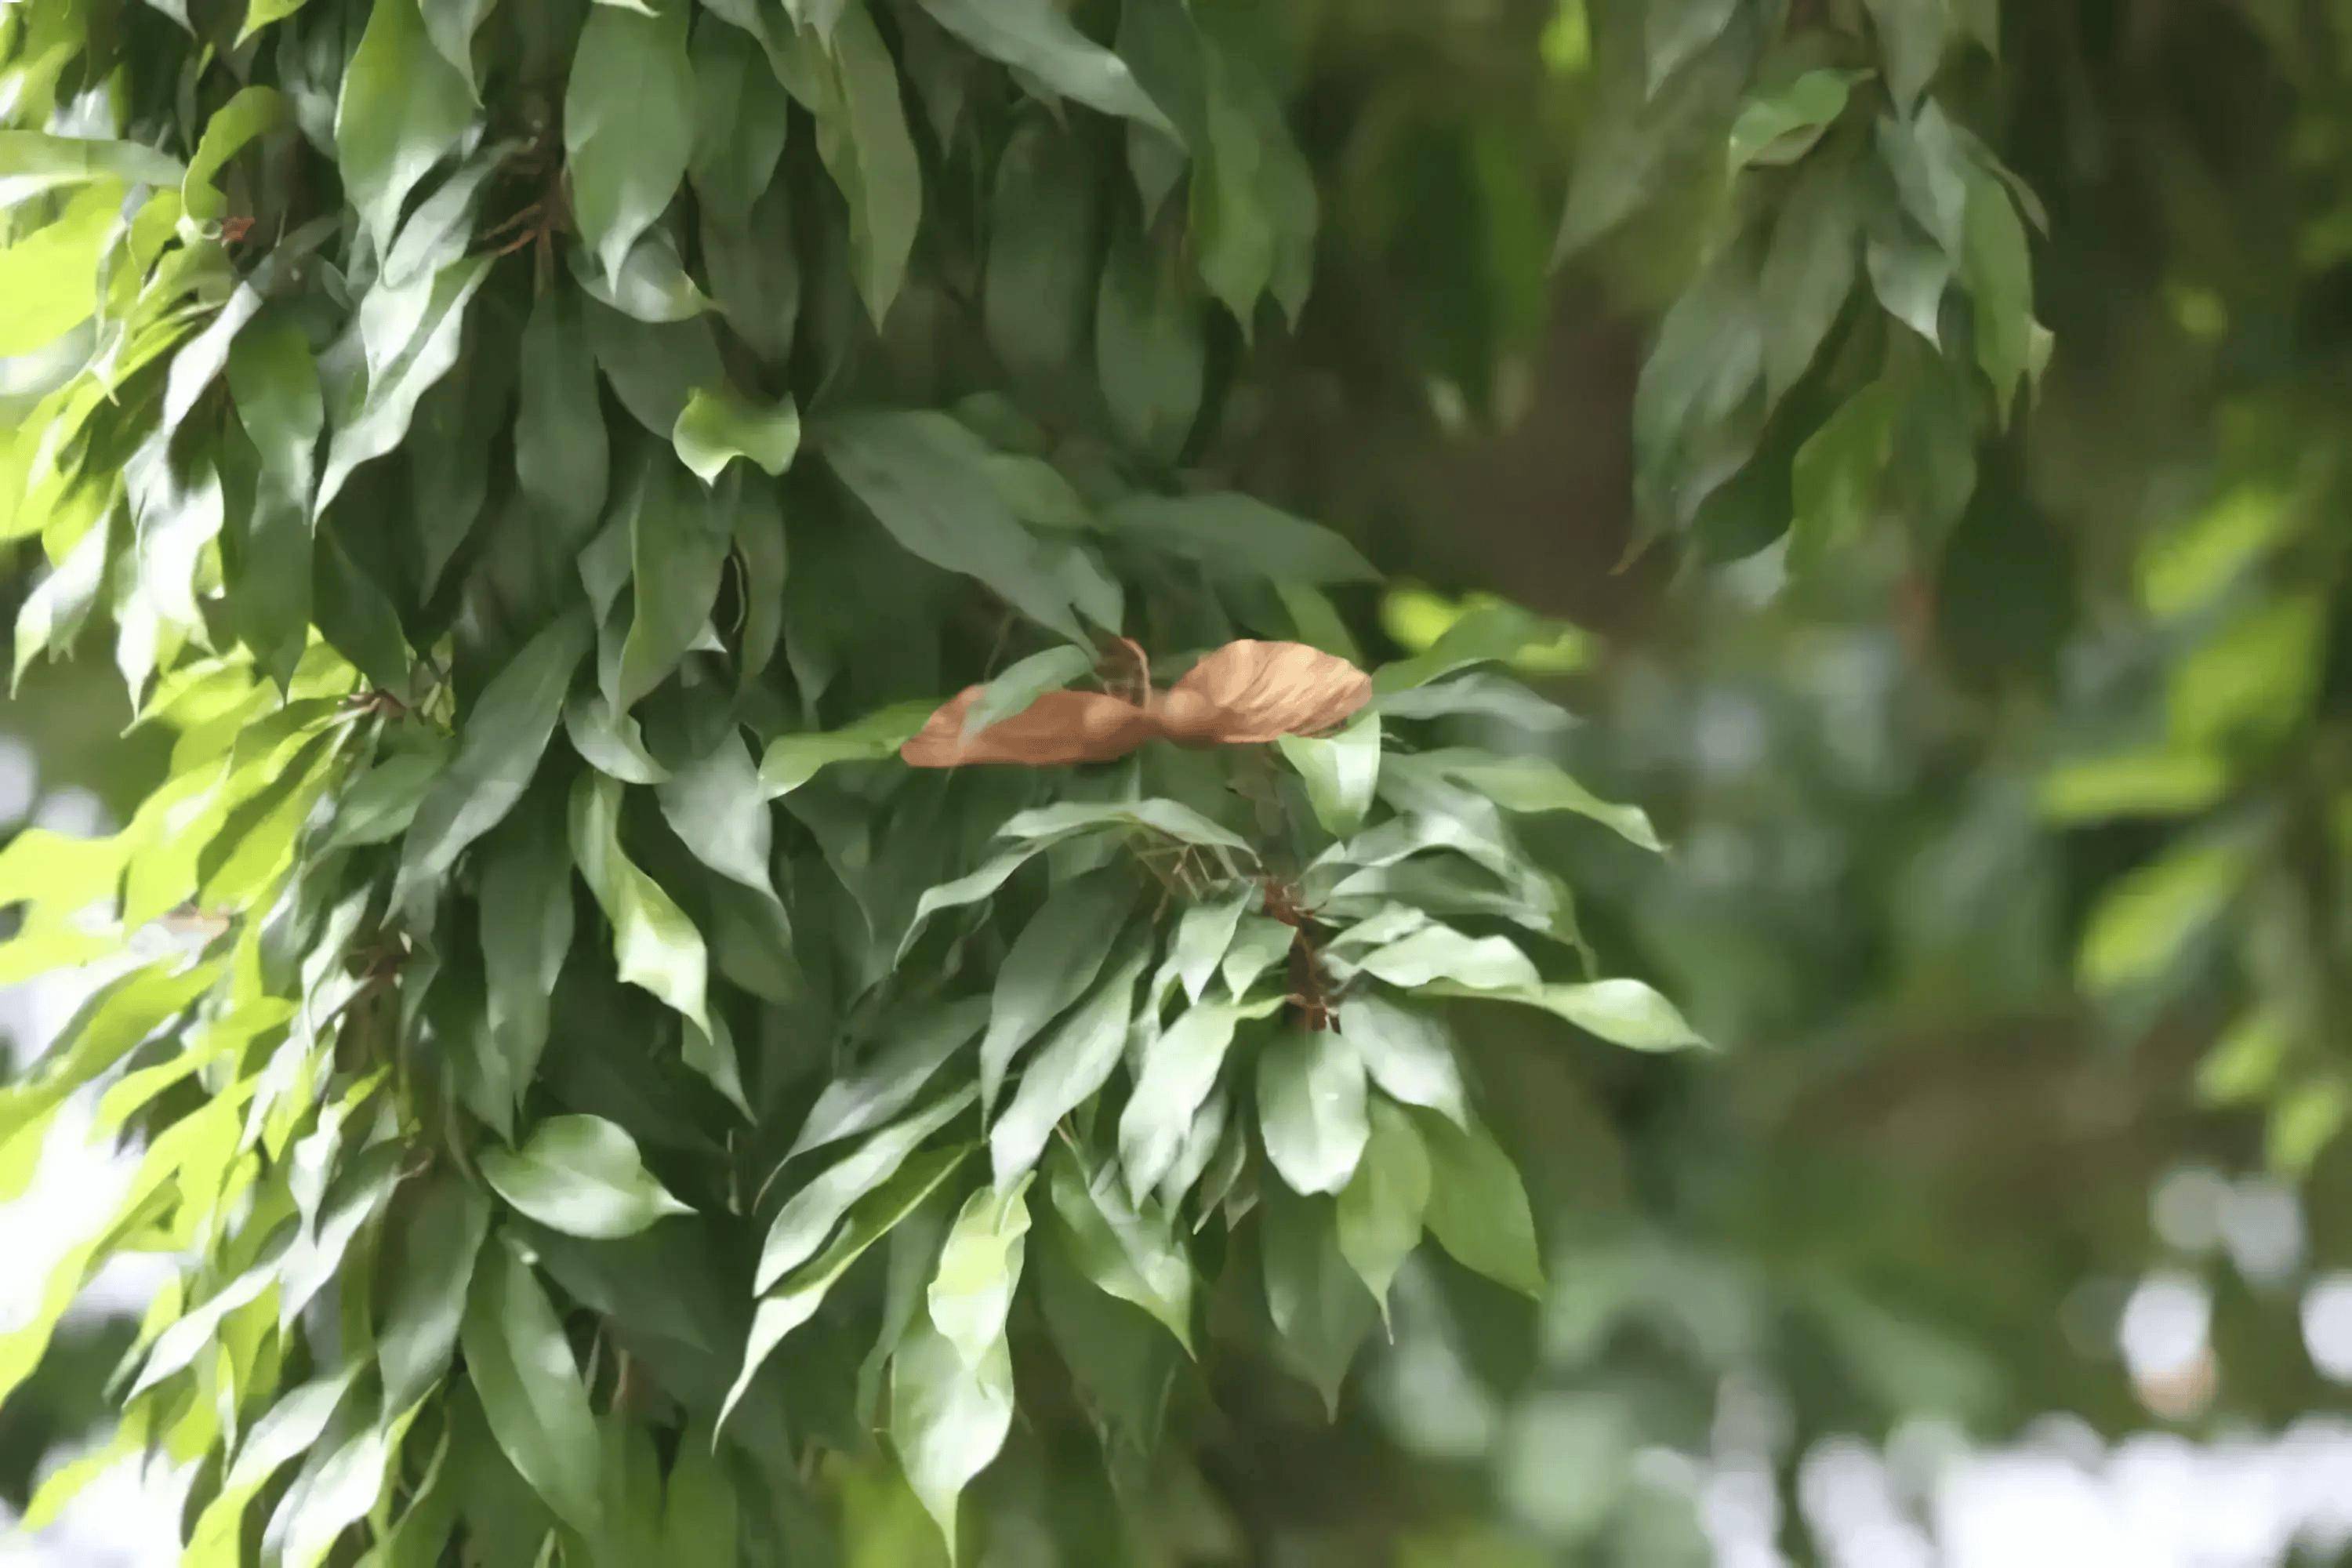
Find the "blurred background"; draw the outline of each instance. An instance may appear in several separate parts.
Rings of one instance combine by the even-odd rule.
[[[1427,1260],[1401,1279],[1392,1337],[1360,1363],[1335,1424],[1304,1384],[1215,1362],[1182,1486],[1112,1531],[1139,1561],[1874,1568],[2225,1568],[2352,1563],[2352,0],[2052,0],[2004,8],[2000,51],[1954,65],[1948,101],[2021,173],[2048,211],[2033,248],[2041,311],[2059,346],[2031,415],[1982,455],[1976,499],[1947,534],[1875,529],[1796,581],[1777,549],[1632,537],[1630,411],[1645,331],[1693,268],[1723,128],[1696,127],[1694,162],[1649,169],[1650,206],[1557,269],[1550,252],[1572,169],[1611,125],[1584,0],[1297,0],[1264,12],[1323,199],[1317,293],[1295,338],[1272,342],[1214,456],[1238,483],[1350,531],[1400,584],[1361,610],[1372,647],[1425,644],[1473,594],[1499,593],[1583,628],[1522,671],[1581,716],[1549,745],[1600,793],[1646,805],[1672,845],[1659,862],[1578,821],[1550,828],[1599,950],[1665,986],[1724,1054],[1666,1061],[1589,1048],[1544,1021],[1465,1013],[1488,1107],[1530,1179],[1553,1283],[1540,1309]],[[0,721],[0,835],[29,823],[94,832],[123,817],[160,769],[160,738],[120,735],[121,688],[97,662],[33,671]],[[101,1388],[161,1268],[110,1272],[36,1384],[0,1413],[0,1519],[102,1432]],[[0,1563],[153,1564],[173,1552],[169,1484],[124,1473]],[[38,1279],[58,1206],[97,1201],[115,1167],[104,1151],[64,1150],[0,1226],[0,1322]],[[898,1564],[934,1549],[902,1491],[845,1475],[850,1562]],[[1025,1563],[1022,1518],[1108,1504],[1105,1482],[1027,1491],[1014,1466],[979,1494],[1002,1521],[991,1559]],[[76,998],[31,985],[0,1002],[8,1071],[21,1071]]]

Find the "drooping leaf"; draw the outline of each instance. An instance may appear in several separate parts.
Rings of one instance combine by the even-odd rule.
[[[499,1447],[537,1494],[568,1526],[593,1539],[602,1528],[604,1510],[600,1489],[601,1444],[588,1395],[560,1321],[530,1267],[503,1241],[484,1247],[475,1271],[460,1332],[467,1370]]]
[[[573,212],[583,239],[595,255],[608,283],[615,281],[633,244],[666,208],[687,172],[695,139],[697,81],[688,50],[688,5],[672,3],[657,13],[642,13],[614,5],[591,5],[567,79],[562,118]]]
[[[416,0],[372,0],[366,26],[344,74],[334,116],[335,153],[347,189],[379,250],[389,244],[402,207],[407,196],[438,161],[456,150],[476,112],[468,78],[433,47]]]
[[[989,1132],[990,1157],[996,1184],[1003,1191],[1034,1166],[1058,1121],[1100,1089],[1119,1059],[1132,1016],[1135,987],[1149,954],[1139,947],[1124,959],[1112,963],[1101,982],[1041,1043],[1024,1070],[1013,1096]]]
[[[1340,1252],[1386,1314],[1389,1287],[1399,1267],[1421,1239],[1432,1186],[1431,1162],[1424,1143],[1411,1117],[1384,1098],[1374,1097],[1370,1102],[1369,1140],[1354,1174],[1336,1198],[1336,1239]]]
[[[1524,1189],[1508,1157],[1482,1127],[1465,1128],[1424,1119],[1421,1123],[1430,1163],[1430,1194],[1425,1217],[1429,1232],[1459,1263],[1528,1296],[1539,1296],[1544,1285],[1533,1223]]]
[[[1136,892],[1131,883],[1122,877],[1106,873],[1055,889],[1013,942],[998,969],[979,1058],[979,1081],[984,1109],[992,1111],[1007,1073],[1017,1053],[1058,1015],[1079,1000],[1094,984],[1125,923]]]
[[[1349,1183],[1362,1155],[1369,1134],[1365,1066],[1347,1037],[1333,1031],[1287,1029],[1277,1035],[1260,1050],[1257,1064],[1257,1100],[1261,1133],[1267,1159],[1286,1183],[1301,1194],[1336,1194]]]
[[[549,1118],[535,1127],[519,1148],[485,1148],[477,1158],[484,1177],[509,1205],[532,1219],[570,1235],[605,1241],[634,1235],[668,1215],[692,1213],[646,1170],[634,1140],[621,1128],[597,1116],[570,1115]]]

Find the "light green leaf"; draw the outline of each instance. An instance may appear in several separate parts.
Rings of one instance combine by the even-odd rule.
[[[1532,1217],[1519,1176],[1507,1157],[1483,1127],[1458,1128],[1444,1121],[1425,1121],[1422,1124],[1430,1162],[1430,1194],[1425,1219],[1430,1233],[1461,1264],[1514,1289],[1539,1299],[1544,1286]]]
[[[862,1066],[830,1079],[810,1110],[785,1159],[882,1125],[910,1104],[947,1060],[978,1033],[989,1012],[984,998],[969,997],[955,1003],[924,1009],[910,1018],[894,1019],[885,1029],[885,1043]]]
[[[1354,1174],[1337,1198],[1336,1232],[1339,1249],[1386,1314],[1388,1289],[1399,1267],[1420,1241],[1432,1186],[1431,1162],[1423,1142],[1411,1117],[1387,1100],[1375,1097],[1370,1103],[1369,1140]]]
[[[950,1563],[955,1559],[957,1502],[965,1486],[997,1455],[1011,1426],[1015,1400],[1009,1351],[1002,1339],[992,1344],[977,1367],[966,1364],[958,1348],[924,1321],[912,1324],[890,1363],[890,1436],[912,1489],[946,1537]]]
[[[1613,805],[1598,799],[1556,764],[1541,758],[1504,756],[1466,748],[1432,750],[1396,759],[1392,765],[1444,777],[1483,795],[1505,810],[1520,815],[1568,811],[1601,823],[1637,847],[1658,852],[1664,847],[1645,812],[1635,806]]]
[[[100,247],[118,222],[123,199],[121,187],[110,180],[78,192],[56,218],[0,249],[0,296],[11,301],[7,314],[0,320],[0,360],[29,354],[90,318],[96,305]]]
[[[335,153],[346,193],[380,252],[389,245],[405,198],[436,163],[456,150],[475,117],[474,97],[467,78],[431,47],[416,0],[373,0],[365,29],[343,75],[334,117]]]
[[[568,739],[580,757],[598,771],[626,784],[644,785],[662,784],[670,778],[670,773],[646,751],[638,720],[631,714],[616,713],[600,692],[584,689],[574,693],[563,707],[563,722]]]
[[[2001,421],[2007,422],[2018,385],[2032,366],[2033,324],[2031,262],[2024,228],[2003,184],[1990,173],[1972,167],[1968,174],[1961,270],[1972,299],[1977,359],[1993,386]]]
[[[1825,68],[1811,69],[1771,93],[1748,100],[1733,121],[1728,137],[1730,166],[1735,173],[1751,163],[1772,165],[1790,163],[1803,156],[1847,108],[1852,87],[1862,74]]]
[[[1118,1129],[1119,1157],[1130,1197],[1138,1202],[1160,1183],[1174,1164],[1217,1078],[1240,1021],[1263,1015],[1280,1003],[1271,1000],[1264,1005],[1246,1008],[1223,1002],[1196,1003],[1170,1026],[1148,1038],[1133,1092],[1122,1112]]]
[[[1108,874],[1082,879],[1055,889],[1008,951],[998,969],[979,1060],[979,1080],[984,1110],[992,1111],[1008,1069],[1018,1052],[1055,1017],[1078,1000],[1095,983],[1128,917],[1136,889],[1125,876]]]
[[[486,1247],[477,1266],[460,1332],[467,1370],[498,1445],[522,1477],[566,1525],[593,1540],[602,1528],[601,1444],[596,1423],[562,1326],[531,1269],[509,1246]]]
[[[1188,1254],[1162,1216],[1130,1205],[1119,1190],[1115,1173],[1107,1166],[1090,1175],[1069,1149],[1058,1145],[1048,1161],[1048,1187],[1054,1211],[1062,1225],[1071,1258],[1082,1274],[1103,1292],[1142,1309],[1167,1328],[1190,1353],[1192,1347],[1192,1305],[1194,1281]]]
[[[1474,938],[1444,925],[1430,925],[1367,954],[1360,965],[1364,972],[1400,988],[1411,991],[1444,980],[1477,991],[1513,991],[1537,988],[1541,980],[1532,962],[1508,939],[1497,936]]]
[[[1231,995],[1237,1000],[1246,994],[1255,981],[1289,954],[1297,934],[1287,923],[1253,913],[1243,916],[1220,966],[1220,973]]]
[[[1433,987],[1438,994],[1483,996],[1540,1007],[1610,1042],[1636,1050],[1657,1052],[1707,1047],[1707,1042],[1692,1029],[1673,1005],[1653,988],[1636,980],[1619,979],[1580,984],[1546,984],[1528,986],[1474,987],[1440,984]]]
[[[835,1282],[876,1242],[895,1230],[961,1164],[971,1150],[960,1146],[929,1151],[909,1158],[898,1152],[884,1170],[874,1172],[836,1236],[763,1297],[754,1315],[743,1366],[724,1401],[719,1419],[722,1426],[764,1362],[785,1338],[813,1317]],[[954,1103],[959,1110],[971,1101],[968,1091]],[[837,1211],[826,1228],[842,1216]]]
[[[1024,1196],[1029,1184],[1026,1177],[1005,1194],[985,1187],[971,1194],[958,1215],[942,1247],[926,1296],[929,1322],[957,1352],[967,1369],[978,1370],[992,1347],[1003,1342],[1013,1291],[1020,1279],[1031,1218]]]
[[[707,1037],[711,1027],[706,1004],[708,957],[700,933],[667,893],[627,856],[618,838],[622,787],[617,781],[585,773],[573,785],[570,811],[570,834],[573,858],[613,928],[614,957],[622,982],[640,985],[665,1002]]]
[[[574,218],[583,241],[594,252],[609,284],[617,282],[623,261],[638,237],[663,213],[686,174],[695,137],[695,77],[687,49],[688,5],[673,0],[663,14],[650,16],[609,5],[591,6],[566,85],[562,121]]]
[[[1368,710],[1329,737],[1284,735],[1276,742],[1283,755],[1300,774],[1318,820],[1333,835],[1346,837],[1360,828],[1374,797],[1381,758],[1381,732],[1378,714]]]
[[[1176,934],[1169,948],[1169,960],[1189,1001],[1198,1003],[1233,942],[1242,917],[1263,900],[1257,889],[1244,886],[1221,898],[1187,906],[1178,921]]]
[[[652,227],[640,234],[628,247],[615,273],[607,279],[587,250],[574,249],[569,253],[569,266],[575,281],[590,298],[635,321],[657,325],[687,321],[712,309],[713,303],[688,273],[678,254],[677,244],[665,228]]]
[[[1937,70],[1951,31],[1950,0],[1864,0],[1875,27],[1888,88],[1898,110],[1907,113]]]
[[[1301,1194],[1337,1193],[1349,1183],[1362,1154],[1369,1135],[1365,1065],[1346,1037],[1335,1032],[1288,1028],[1266,1043],[1257,1058],[1257,1098],[1261,1132],[1267,1158],[1286,1183]]]
[[[789,394],[770,406],[756,404],[729,389],[698,390],[681,413],[671,437],[680,458],[707,486],[714,483],[728,462],[739,457],[746,458],[772,476],[781,476],[791,464],[801,440],[798,411]]]
[[[2184,949],[2220,919],[2244,883],[2249,869],[2245,847],[2233,837],[2208,834],[2176,844],[2150,862],[2133,870],[2105,891],[2089,915],[2077,960],[2077,973],[2086,990],[2106,993],[2156,982],[2176,967]]]
[[[528,787],[561,712],[566,689],[589,644],[586,616],[576,611],[550,625],[519,651],[485,689],[462,721],[457,755],[422,802],[404,841],[396,902],[429,897],[467,847],[502,819]]]
[[[977,1093],[968,1086],[938,1098],[919,1111],[872,1134],[849,1153],[812,1178],[785,1203],[769,1229],[755,1278],[755,1289],[763,1292],[817,1254],[850,1206],[874,1191],[905,1164],[917,1148],[972,1104]]]
[[[901,744],[916,733],[938,705],[929,700],[898,704],[876,711],[837,730],[782,734],[770,742],[761,760],[760,775],[761,786],[771,799],[797,789],[826,766],[842,762],[879,761],[895,755]]]
[[[1443,1023],[1429,1015],[1396,1004],[1376,994],[1360,990],[1349,995],[1339,1007],[1339,1028],[1356,1047],[1373,1083],[1389,1097],[1402,1103],[1433,1110],[1458,1125],[1467,1126],[1466,1097],[1455,1052]]]
[[[464,78],[470,90],[479,96],[473,59],[473,40],[497,0],[418,0],[424,10],[425,27],[436,50]]]
[[[716,1452],[712,1435],[699,1427],[690,1428],[679,1444],[667,1480],[658,1551],[652,1560],[668,1568],[736,1568],[740,1560],[740,1536],[741,1503],[725,1464]]]
[[[333,426],[312,511],[322,515],[357,467],[391,453],[408,433],[417,402],[456,364],[461,348],[467,307],[491,270],[492,258],[478,255],[458,261],[433,277],[401,287],[422,291],[422,305],[415,318],[415,329],[379,374],[371,374],[355,406],[334,408]]]
[[[1969,201],[1969,166],[1957,135],[1938,105],[1929,99],[1911,121],[1883,115],[1875,128],[1879,154],[1894,178],[1905,211],[1955,259],[1961,256],[1966,208]]]
[[[996,494],[987,474],[988,448],[964,426],[946,415],[935,413],[866,413],[831,416],[814,426],[811,439],[834,471],[904,550],[942,569],[973,577],[1029,616],[1078,644],[1088,642],[1073,613],[1072,596],[1053,568],[1039,542],[1024,530]]]
[[[635,1235],[666,1216],[692,1213],[646,1170],[634,1140],[623,1129],[597,1116],[562,1115],[542,1121],[520,1148],[486,1147],[477,1157],[483,1177],[513,1208],[554,1229],[590,1239],[609,1240]]]
[[[1866,268],[1875,294],[1883,308],[1933,345],[1940,346],[1940,314],[1942,300],[1954,274],[1954,260],[1948,253],[1920,237],[1907,225],[1899,225],[1887,236],[1874,235],[1865,245]]]
[[[1095,828],[1123,826],[1144,828],[1183,843],[1221,848],[1255,858],[1247,842],[1191,808],[1172,800],[1155,798],[1134,801],[1107,802],[1066,802],[1024,811],[1008,820],[998,835],[1002,837],[1028,840],[1051,840]]]
[[[215,186],[215,178],[235,154],[250,142],[284,125],[291,117],[287,99],[274,88],[257,85],[242,88],[208,118],[182,184],[183,204],[188,217],[201,223],[216,222],[226,214],[226,200]]]
[[[1113,966],[1102,983],[1043,1041],[1024,1072],[1014,1096],[989,1133],[989,1146],[994,1181],[1001,1191],[1033,1168],[1059,1121],[1099,1090],[1119,1061],[1132,1016],[1136,984],[1149,955],[1140,946]]]

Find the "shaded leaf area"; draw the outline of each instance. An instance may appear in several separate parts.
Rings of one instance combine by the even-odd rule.
[[[1270,44],[1232,16],[1160,0],[1108,8],[880,0],[577,5],[341,0],[109,18],[40,0],[1,19],[0,268],[14,299],[0,351],[0,536],[48,561],[16,616],[16,671],[106,644],[136,727],[169,739],[165,779],[111,837],[22,833],[0,847],[0,976],[83,972],[94,989],[35,1070],[0,1089],[0,1199],[26,1193],[70,1105],[139,1140],[129,1184],[0,1340],[0,1395],[32,1375],[74,1296],[119,1252],[180,1259],[122,1363],[114,1440],[190,1466],[190,1563],[812,1563],[861,1478],[895,1471],[951,1555],[995,1528],[968,1504],[1031,1410],[1084,1409],[1101,1465],[1125,1468],[1200,1412],[1213,1359],[1267,1352],[1332,1406],[1410,1258],[1440,1253],[1518,1292],[1543,1278],[1525,1194],[1456,1056],[1455,1030],[1513,1008],[1569,1019],[1590,1043],[1657,1052],[1700,1043],[1663,994],[1597,966],[1561,877],[1522,825],[1570,816],[1655,850],[1650,820],[1466,724],[1493,671],[1559,631],[1496,602],[1419,658],[1386,660],[1358,644],[1380,572],[1344,532],[1256,496],[1235,461],[1255,372],[1309,308],[1320,197]],[[1054,699],[1151,704],[1136,744],[1019,770],[908,766],[899,751],[958,690],[980,735]],[[2011,236],[1984,216],[1965,229],[1988,277]]]

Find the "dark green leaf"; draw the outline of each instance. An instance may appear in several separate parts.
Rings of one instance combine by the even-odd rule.
[[[1336,1416],[1339,1390],[1348,1368],[1378,1315],[1375,1301],[1340,1251],[1336,1238],[1333,1205],[1328,1199],[1303,1197],[1277,1186],[1265,1194],[1261,1239],[1267,1307],[1286,1359],[1315,1384],[1329,1413]]]
[[[593,1539],[602,1527],[601,1444],[594,1417],[562,1326],[530,1268],[507,1244],[484,1248],[474,1276],[460,1334],[467,1369],[499,1448],[531,1487],[568,1526]]]
[[[470,1284],[489,1220],[489,1208],[479,1194],[452,1174],[441,1173],[427,1180],[398,1224],[395,1243],[397,1259],[376,1349],[387,1415],[409,1412],[438,1384],[455,1350]]]
[[[688,5],[672,3],[660,14],[643,14],[606,4],[590,6],[565,89],[562,121],[573,216],[583,243],[594,253],[608,282],[616,281],[630,247],[667,205],[687,171],[695,136],[697,79],[687,49]]]
[[[1135,986],[1149,955],[1139,948],[1112,966],[1101,983],[1040,1045],[1023,1073],[1017,1090],[990,1131],[989,1143],[992,1171],[999,1188],[1004,1188],[1034,1165],[1058,1121],[1097,1091],[1118,1063],[1133,1014]]]
[[[987,1031],[979,1054],[979,1081],[984,1109],[992,1112],[1006,1075],[1017,1053],[1054,1018],[1075,1003],[1094,984],[1132,908],[1135,890],[1131,880],[1114,873],[1083,879],[1055,889],[1013,944],[999,966],[987,1016]]]

